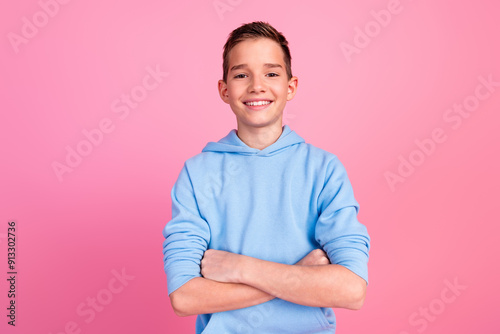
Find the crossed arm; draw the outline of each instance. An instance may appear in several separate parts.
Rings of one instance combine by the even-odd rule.
[[[201,273],[203,277],[195,277],[170,294],[171,303],[176,315],[183,316],[220,312],[252,306],[277,298],[307,306],[344,308],[356,310],[360,309],[364,302],[366,291],[366,281],[362,278],[343,266],[330,263],[329,259],[321,249],[315,249],[294,265],[282,264],[219,250],[207,249],[204,254],[201,264]]]

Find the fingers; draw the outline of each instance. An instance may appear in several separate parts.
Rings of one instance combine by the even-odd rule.
[[[296,265],[321,265],[330,264],[329,258],[328,257],[326,253],[321,249],[314,249],[298,262],[297,261]]]

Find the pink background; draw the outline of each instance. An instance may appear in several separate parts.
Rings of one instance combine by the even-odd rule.
[[[217,80],[222,77],[222,48],[229,32],[245,22],[267,20],[287,37],[291,48],[293,74],[299,77],[298,94],[285,108],[285,123],[312,144],[338,155],[347,169],[361,208],[358,219],[367,226],[372,239],[369,267],[370,284],[365,305],[361,311],[337,310],[338,333],[498,333],[498,242],[499,156],[500,86],[495,87],[458,126],[442,119],[454,104],[473,103],[480,76],[500,82],[499,6],[496,1],[401,1],[397,13],[382,27],[376,23],[372,14],[390,6],[391,1],[189,1],[72,1],[62,5],[52,17],[40,13],[42,7],[36,0],[25,0],[6,3],[0,12],[1,58],[1,132],[0,219],[1,277],[6,277],[7,222],[14,219],[18,225],[17,327],[7,326],[7,279],[0,278],[1,333],[71,333],[74,325],[84,333],[194,333],[195,317],[178,318],[170,307],[162,258],[162,229],[171,216],[171,189],[185,160],[201,151],[206,142],[220,139],[236,126],[235,117],[217,95]],[[96,129],[105,118],[114,127],[73,170],[59,180],[51,165],[55,162],[65,164],[68,146],[74,149],[86,139],[82,131]],[[123,94],[146,92],[141,86],[148,66],[169,73],[125,118],[110,107]],[[342,42],[353,45],[357,27],[370,29],[371,38],[348,60],[339,48]],[[384,174],[397,173],[400,155],[419,164],[391,188]],[[436,128],[442,128],[446,141],[437,144],[428,155],[420,154],[414,141],[428,139]],[[16,48],[10,41],[14,33],[22,37],[24,18],[33,23],[34,17],[40,28]],[[90,321],[87,297],[100,299],[102,308]],[[113,270],[130,275],[124,286],[114,279]],[[220,16],[214,6],[219,2],[229,7]],[[446,281],[459,283],[460,290],[448,290]]]

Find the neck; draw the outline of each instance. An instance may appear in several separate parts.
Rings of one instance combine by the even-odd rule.
[[[277,123],[271,126],[261,127],[247,127],[238,125],[238,129],[236,132],[237,135],[247,146],[261,150],[269,146],[278,140],[282,133],[283,127],[281,123]]]

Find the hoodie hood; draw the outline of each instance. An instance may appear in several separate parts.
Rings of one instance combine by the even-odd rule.
[[[305,142],[305,140],[294,131],[290,129],[289,125],[284,125],[282,129],[282,133],[276,142],[261,150],[250,147],[241,140],[237,135],[235,129],[233,129],[224,137],[217,142],[210,142],[203,148],[202,152],[210,152],[235,153],[245,155],[270,156],[278,153],[286,149],[291,146]]]

